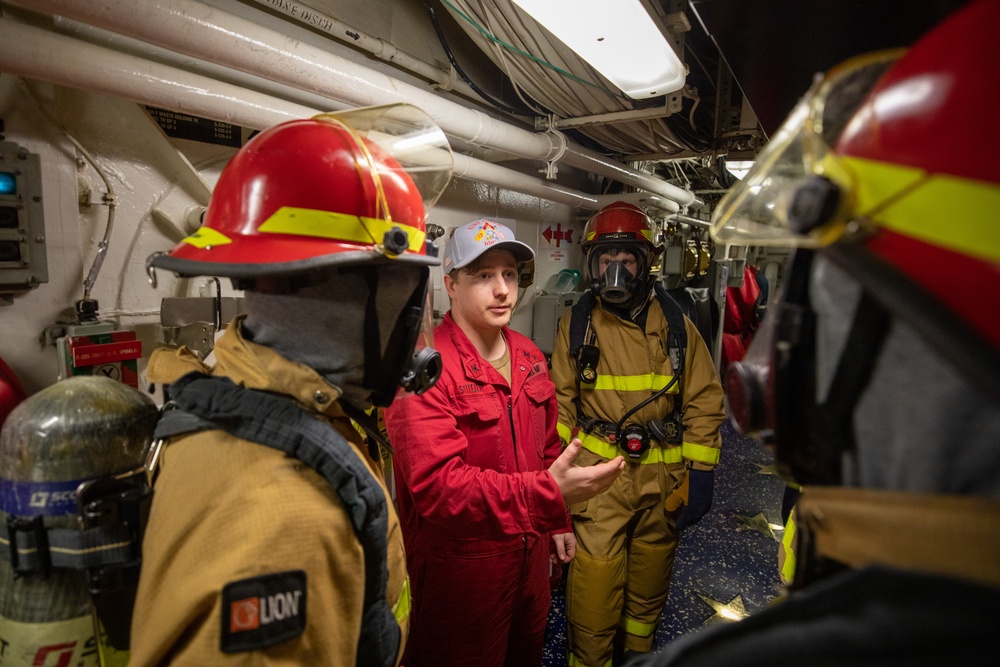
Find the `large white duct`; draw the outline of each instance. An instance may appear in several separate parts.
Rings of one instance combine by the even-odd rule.
[[[18,44],[17,48],[0,48],[0,71],[69,87],[86,90],[255,129],[264,129],[282,121],[312,116],[330,109],[317,109],[278,99],[237,86],[95,45],[39,28],[0,18],[0,45]],[[599,208],[595,197],[496,165],[455,153],[455,176],[473,179],[549,200],[589,210]]]
[[[398,49],[394,44],[368,34],[312,7],[304,6],[293,0],[283,0],[279,2],[264,0],[250,0],[254,3],[283,14],[292,20],[327,33],[339,41],[344,42],[369,53],[381,60],[391,63],[419,76],[434,82],[440,89],[459,93],[471,99],[477,99],[477,95],[469,85],[458,79],[453,67],[443,70]],[[307,24],[302,17],[309,15],[312,19]]]
[[[556,160],[659,195],[685,206],[697,203],[694,194],[570,142],[556,133],[537,133],[518,128],[424,90],[242,18],[193,0],[165,0],[155,3],[137,3],[132,0],[15,0],[12,4],[55,15],[61,15],[142,40],[184,54],[334,99],[356,107],[409,101],[427,112],[449,136],[475,146],[484,146],[527,158],[548,161]]]

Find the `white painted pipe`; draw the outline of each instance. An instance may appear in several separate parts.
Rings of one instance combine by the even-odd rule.
[[[277,104],[274,98],[229,84],[87,43],[22,23],[0,18],[0,71],[11,74],[127,99],[145,104],[257,129],[263,129],[282,121],[310,117],[317,113],[315,109],[288,102]]]
[[[514,191],[565,204],[586,210],[598,210],[600,206],[597,197],[557,185],[551,181],[535,178],[521,173],[486,161],[473,159],[461,154],[455,153],[454,174],[455,178],[465,178],[503,186]]]
[[[132,0],[13,0],[15,4],[35,10],[69,17],[149,42],[156,45],[358,106],[408,102],[421,108],[434,119],[446,134],[476,146],[486,146],[527,158],[548,161],[559,159],[568,164],[668,198],[686,206],[695,203],[695,194],[622,164],[611,161],[599,153],[565,141],[553,134],[532,132],[509,125],[476,110],[467,108],[431,93],[249,21],[193,0],[163,0],[157,3],[137,3]]]
[[[391,63],[434,83],[442,90],[453,91],[474,100],[480,101],[479,97],[468,84],[457,78],[457,74],[452,67],[443,70],[400,50],[393,44],[364,32],[312,7],[307,6],[293,0],[250,0],[255,3],[281,13],[299,23],[322,31],[340,41],[360,49],[383,61]]]
[[[11,74],[131,100],[136,102],[255,129],[264,129],[282,121],[309,117],[325,111],[274,98],[210,78],[108,49],[26,24],[0,18],[0,45],[17,45],[17,48],[0,48],[0,71]],[[595,208],[595,197],[505,168],[455,153],[455,174],[545,199],[591,210]]]

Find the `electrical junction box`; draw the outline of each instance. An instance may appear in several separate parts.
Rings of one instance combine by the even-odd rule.
[[[540,294],[535,297],[533,312],[533,341],[544,354],[551,355],[554,347],[554,342],[560,318],[576,304],[581,296],[582,292],[567,292],[560,294]]]
[[[40,157],[15,143],[7,141],[0,141],[0,305],[12,303],[12,294],[24,292],[37,287],[48,280],[45,234],[42,200],[42,185]]]
[[[138,340],[135,331],[117,330],[113,323],[99,321],[94,323],[61,325],[60,337],[53,338],[57,349],[59,380],[81,375],[104,376],[139,389],[137,361],[142,355],[142,343]]]

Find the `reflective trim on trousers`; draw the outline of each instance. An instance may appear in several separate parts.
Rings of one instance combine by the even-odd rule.
[[[629,618],[623,617],[620,623],[620,627],[627,633],[640,637],[650,637],[655,631],[656,627],[656,623],[645,623]]]

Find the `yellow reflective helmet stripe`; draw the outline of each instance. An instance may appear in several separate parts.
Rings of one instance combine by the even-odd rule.
[[[417,252],[424,246],[425,232],[415,227],[395,221],[324,211],[291,207],[281,207],[259,226],[258,231],[265,233],[277,233],[352,242],[380,244],[388,231],[397,227],[407,232],[410,251]]]
[[[639,375],[615,375],[603,374],[599,375],[595,383],[591,384],[582,383],[582,386],[599,391],[658,391],[669,384],[673,376],[654,373],[648,373]],[[677,393],[678,389],[676,384],[666,393]]]
[[[402,625],[408,618],[411,612],[411,601],[410,580],[408,575],[404,580],[403,586],[398,599],[392,608],[392,612],[398,624]]]
[[[207,227],[201,227],[191,235],[183,239],[182,242],[189,244],[200,249],[205,249],[214,246],[224,245],[232,243],[231,239],[218,231]]]
[[[844,156],[843,161],[858,177],[854,216],[871,219],[877,225],[906,236],[959,253],[992,262],[1000,262],[1000,225],[982,225],[985,212],[1000,210],[1000,188],[990,183],[941,174],[929,174],[921,169]],[[940,220],[948,220],[948,225],[941,225]]]

